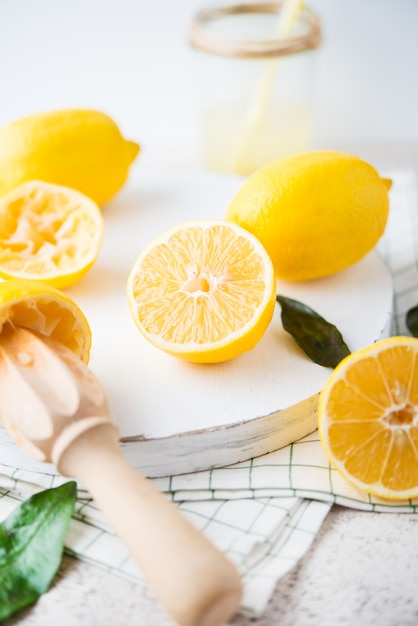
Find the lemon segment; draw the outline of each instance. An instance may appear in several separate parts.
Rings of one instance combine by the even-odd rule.
[[[59,288],[67,287],[77,282],[87,273],[94,263],[99,253],[103,235],[103,217],[98,205],[84,195],[72,189],[39,181],[32,181],[19,186],[0,199],[0,276],[4,278],[22,278],[40,280]]]
[[[137,143],[124,138],[115,122],[107,115],[99,111],[84,109],[67,109],[34,114],[15,121],[0,129],[0,197],[22,183],[32,180],[40,180],[73,188],[90,197],[100,206],[106,203],[119,191],[126,181],[130,166],[138,155],[140,148]]]
[[[138,257],[130,273],[127,285],[129,307],[136,326],[148,341],[158,348],[183,359],[198,363],[211,363],[229,360],[254,347],[262,337],[271,320],[275,305],[275,277],[270,258],[258,240],[245,230],[224,220],[212,219],[192,221],[176,226],[149,244]]]
[[[311,280],[333,274],[350,266],[362,259],[376,244],[384,232],[388,217],[390,180],[381,178],[372,166],[359,158],[345,153],[328,151],[314,151],[291,156],[268,164],[250,175],[233,198],[226,212],[225,218],[238,224],[253,233],[262,243],[271,257],[277,275],[280,279],[295,281]]]
[[[401,500],[418,497],[418,339],[399,336],[379,341],[346,357],[334,370],[320,395],[318,411],[320,439],[325,453],[332,465],[352,484],[359,489],[384,499]]]
[[[23,327],[59,342],[71,350],[86,363],[89,359],[91,344],[91,331],[88,321],[76,303],[66,294],[42,282],[20,279],[12,279],[7,281],[0,282],[0,333],[6,323],[19,327]]]

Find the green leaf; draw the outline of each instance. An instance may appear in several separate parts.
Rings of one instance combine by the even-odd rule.
[[[49,587],[59,567],[62,558],[65,534],[73,511],[76,495],[76,482],[70,481],[61,486],[39,492],[19,505],[0,526],[0,621],[21,609],[35,602]]]
[[[294,339],[299,346],[312,361],[323,366],[333,368],[344,358],[350,354],[350,350],[346,344],[340,332],[335,325],[331,324],[309,307],[301,302],[277,294],[276,300],[282,307],[281,319],[283,327]]]
[[[418,338],[418,305],[408,310],[408,311],[406,315],[406,324],[408,329],[414,337]]]

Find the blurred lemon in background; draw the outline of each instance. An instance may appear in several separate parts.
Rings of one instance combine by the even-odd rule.
[[[30,180],[40,180],[73,188],[92,198],[98,205],[103,205],[115,195],[126,181],[130,166],[137,156],[140,148],[137,143],[124,139],[116,123],[105,114],[99,111],[84,109],[66,109],[34,114],[15,121],[0,129],[0,196],[5,194],[15,187]]]

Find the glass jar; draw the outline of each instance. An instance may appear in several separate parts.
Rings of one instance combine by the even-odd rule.
[[[216,5],[212,4],[200,10],[191,21],[189,40],[193,49],[194,75],[204,160],[207,168],[247,175],[270,161],[310,149],[312,142],[315,51],[321,42],[320,18],[306,6],[292,15],[288,7],[296,2],[260,2]]]

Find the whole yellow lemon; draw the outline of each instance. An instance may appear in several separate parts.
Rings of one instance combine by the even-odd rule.
[[[140,148],[136,142],[125,140],[116,124],[109,116],[99,111],[86,109],[66,109],[34,114],[15,121],[0,129],[0,196],[4,195],[17,186],[31,180],[38,180],[73,188],[90,197],[98,204],[102,205],[115,195],[126,181],[130,166],[138,154]]]
[[[389,209],[389,192],[391,181],[380,177],[378,173],[370,164],[355,156],[335,151],[314,151],[291,156],[268,164],[250,175],[240,188],[227,209],[226,218],[242,226],[254,234],[262,243],[271,257],[277,277],[287,280],[300,281],[318,278],[333,274],[357,262],[373,248],[385,230]]]

